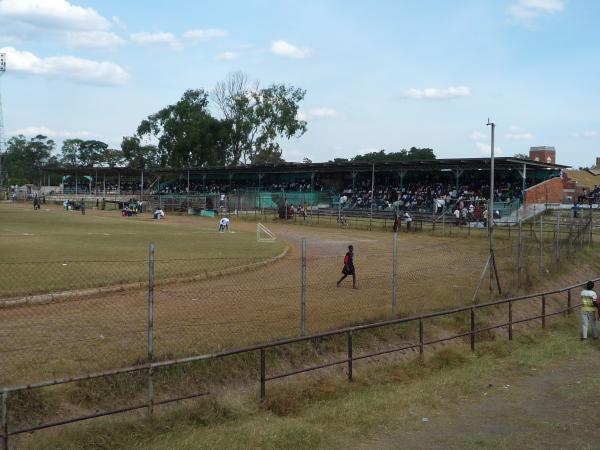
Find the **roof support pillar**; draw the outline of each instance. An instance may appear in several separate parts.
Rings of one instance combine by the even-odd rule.
[[[400,189],[403,190],[404,188],[404,178],[406,174],[409,171],[406,169],[401,169],[398,173],[400,180]]]
[[[456,183],[455,185],[457,193],[457,195],[460,187],[460,178],[463,173],[464,173],[464,169],[456,169],[454,170],[456,178]]]

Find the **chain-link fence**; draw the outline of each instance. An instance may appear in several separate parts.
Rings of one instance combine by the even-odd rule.
[[[464,227],[445,224],[443,228],[429,231],[434,237],[422,240],[412,233],[371,234],[346,232],[330,232],[318,238],[299,239],[287,253],[268,258],[207,256],[194,258],[160,258],[160,249],[150,245],[147,258],[113,261],[73,261],[13,262],[0,264],[0,385],[66,375],[131,364],[151,358],[157,360],[215,351],[270,340],[329,330],[345,326],[470,304],[477,278],[486,260],[485,229],[473,234]],[[578,250],[591,244],[593,222],[584,218],[573,219],[559,215],[538,217],[533,221],[513,226],[511,231],[498,227],[496,231],[496,255],[505,294],[516,294],[515,286],[527,287],[529,278],[544,272]],[[344,255],[350,243],[355,246],[356,290],[350,276],[341,282]],[[446,239],[451,234],[466,239]]]

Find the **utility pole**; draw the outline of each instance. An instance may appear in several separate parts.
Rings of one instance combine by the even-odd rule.
[[[4,154],[6,150],[5,132],[4,127],[2,106],[1,85],[0,86],[0,187],[3,187],[4,183],[4,176],[2,163],[3,163]],[[6,53],[0,53],[0,81],[6,70]]]
[[[487,126],[491,126],[490,172],[490,187],[488,203],[488,215],[487,220],[489,248],[489,253],[479,279],[472,301],[472,303],[475,303],[482,283],[485,276],[485,272],[489,269],[489,285],[490,297],[493,290],[493,281],[495,276],[498,292],[500,295],[502,292],[495,259],[493,244],[493,225],[494,213],[493,209],[494,201],[494,193],[495,189],[494,185],[495,173],[494,149],[495,141],[495,123],[490,122],[488,117]]]

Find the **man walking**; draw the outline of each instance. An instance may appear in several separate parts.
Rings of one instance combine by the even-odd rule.
[[[342,277],[338,281],[336,285],[338,287],[340,287],[340,283],[349,275],[352,275],[353,289],[357,289],[356,285],[356,281],[355,268],[353,262],[353,247],[354,246],[350,245],[346,254],[344,258],[344,266],[342,270]]]
[[[582,341],[587,339],[589,325],[591,324],[593,338],[598,340],[598,334],[596,318],[597,305],[596,301],[597,299],[597,295],[594,290],[594,281],[588,281],[586,285],[586,289],[581,292],[582,306],[582,310],[581,314],[582,320],[582,335],[581,339]]]

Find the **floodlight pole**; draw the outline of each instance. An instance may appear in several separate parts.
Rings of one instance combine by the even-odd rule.
[[[493,208],[494,202],[494,193],[495,189],[494,185],[495,173],[494,146],[495,142],[495,128],[496,124],[492,122],[488,119],[487,126],[491,126],[490,171],[490,190],[489,192],[487,222],[488,233],[489,253],[479,278],[478,282],[472,301],[474,305],[476,302],[478,293],[484,278],[486,270],[489,270],[490,279],[489,280],[489,285],[490,297],[493,291],[493,282],[495,277],[499,295],[502,293],[495,258],[493,244],[493,224],[494,212]]]
[[[490,192],[489,196],[488,219],[488,226],[489,248],[490,253],[494,252],[493,251],[493,225],[492,227],[493,217],[494,194],[495,188],[494,184],[495,178],[495,160],[494,155],[495,133],[495,123],[491,123],[488,118],[487,126],[491,126],[491,145],[490,168]]]
[[[372,226],[373,210],[373,206],[375,198],[374,186],[375,174],[375,163],[373,163],[372,166],[372,175],[371,194],[370,221],[370,225],[369,229],[371,230]]]

